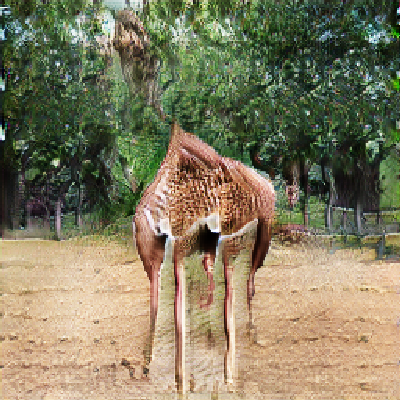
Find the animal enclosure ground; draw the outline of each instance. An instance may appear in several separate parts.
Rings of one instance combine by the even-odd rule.
[[[149,327],[149,283],[140,261],[131,247],[118,243],[81,240],[64,242],[42,241],[0,241],[0,281],[1,399],[74,398],[93,399],[168,398],[173,394],[160,393],[156,385],[142,375],[143,352]],[[257,329],[257,342],[252,344],[245,332],[237,333],[238,373],[236,392],[227,396],[234,398],[307,398],[400,399],[400,391],[398,378],[400,341],[399,322],[400,264],[398,258],[375,262],[375,253],[372,249],[340,250],[330,254],[326,248],[311,243],[288,247],[274,242],[264,265],[256,274],[256,294],[254,300],[254,318]],[[196,383],[187,397],[196,399]],[[217,390],[208,397],[218,398]]]

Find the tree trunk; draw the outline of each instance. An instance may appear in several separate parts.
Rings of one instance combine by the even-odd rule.
[[[56,240],[61,240],[61,198],[58,198],[55,204],[55,236]]]
[[[11,230],[15,230],[19,228],[20,216],[21,190],[23,194],[23,178],[21,175],[17,174],[15,177],[15,181],[13,184],[13,188],[14,196],[12,197],[13,203],[11,214]]]
[[[27,230],[31,230],[33,225],[32,222],[32,218],[31,214],[32,208],[32,204],[30,200],[29,199],[26,203],[26,211],[25,209],[26,215],[26,228]]]
[[[362,197],[360,193],[357,193],[356,196],[354,211],[355,224],[357,232],[357,233],[361,234],[362,232],[362,214],[363,210],[362,201]]]
[[[49,234],[51,230],[50,225],[50,208],[48,205],[46,208],[46,213],[43,217],[43,228],[49,232]]]
[[[325,227],[330,231],[331,231],[333,222],[332,213],[332,202],[333,204],[331,193],[332,193],[330,190],[329,194],[328,201],[327,199],[325,210]]]
[[[82,213],[82,206],[83,200],[81,186],[79,182],[78,191],[78,203],[75,212],[75,225],[80,228],[81,228],[83,224]]]
[[[379,226],[383,223],[382,218],[380,206],[381,188],[380,179],[378,179],[376,183],[376,191],[379,195],[379,200],[378,204],[376,220],[376,224]],[[379,167],[378,170],[379,172]]]
[[[14,227],[15,203],[18,189],[18,173],[12,169],[11,169],[6,166],[5,165],[3,170],[0,174],[0,185],[1,183],[0,195],[1,199],[0,203],[0,216],[1,220],[0,222],[1,232],[5,229],[13,229]]]
[[[301,209],[303,214],[304,222],[304,226],[308,227],[309,221],[309,211],[308,207],[309,193],[308,177],[309,169],[307,163],[307,162],[304,158],[300,158],[300,187],[302,187],[304,192],[304,197],[301,201]]]
[[[335,196],[335,189],[333,177],[329,167],[327,167],[323,164],[321,164],[322,172],[322,176],[325,184],[329,186],[328,197],[326,201],[325,212],[325,227],[330,231],[332,228],[333,222],[332,207],[334,202]]]

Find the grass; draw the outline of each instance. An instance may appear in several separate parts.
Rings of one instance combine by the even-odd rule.
[[[82,227],[75,226],[75,216],[73,212],[62,216],[62,239],[66,239],[88,237],[95,239],[106,238],[111,241],[117,241],[127,245],[133,241],[132,226],[132,216],[120,218],[104,226],[99,216],[93,213],[89,214],[83,216],[84,223]],[[283,189],[276,190],[276,220],[278,224],[303,224],[303,215],[300,209],[300,201],[296,204],[293,210],[289,210],[287,198]],[[376,225],[376,214],[365,214],[365,224],[366,232],[370,234],[381,234],[384,228],[389,228],[388,232],[395,231],[400,223],[400,210],[390,210],[384,212],[382,216],[382,224]],[[43,220],[37,219],[35,227],[29,230],[21,230],[7,231],[4,238],[22,239],[33,238],[54,239],[54,219],[51,220],[51,225],[50,229],[43,227]],[[321,233],[325,233],[325,203],[317,197],[311,196],[309,200],[309,227]],[[331,232],[336,235],[341,234],[347,236],[346,240],[351,242],[350,238],[348,234],[355,231],[354,222],[354,211],[347,211],[347,230],[344,230],[343,223],[343,212],[340,208],[333,209],[333,226]]]
[[[382,162],[380,168],[380,184],[382,192],[380,202],[382,208],[390,208],[399,207],[400,203],[400,183],[398,178],[400,170],[400,161],[394,149],[391,154],[384,160]],[[399,218],[400,216],[396,216]]]
[[[394,210],[392,207],[392,210],[383,210],[381,214],[381,224],[376,224],[376,213],[364,213],[364,223],[365,231],[372,233],[381,233],[384,227],[394,231],[400,223],[400,210]],[[278,224],[304,224],[303,215],[300,206],[300,202],[297,203],[292,210],[289,209],[286,196],[283,190],[277,190],[276,213],[276,219]],[[317,197],[311,196],[308,203],[309,217],[309,226],[320,231],[325,231],[325,203]],[[340,233],[344,233],[343,220],[343,209],[339,208],[333,208],[332,215],[332,232]],[[348,209],[347,214],[347,232],[355,232],[354,215],[354,211]]]
[[[330,237],[331,245],[335,250],[344,249],[360,249],[364,251],[369,250],[375,250],[377,259],[380,255],[380,251],[382,259],[390,259],[393,257],[397,258],[400,254],[400,236],[396,235],[386,235],[385,238],[384,249],[379,248],[383,246],[382,242],[382,235],[367,236],[363,237],[358,235],[334,235]]]
[[[285,195],[278,192],[277,194],[277,198],[276,219],[279,224],[304,224],[303,214],[300,208],[300,202],[297,203],[292,210],[289,209],[286,198],[280,199]],[[320,201],[317,197],[311,196],[309,200],[308,206],[309,214],[309,226],[318,229],[325,230],[325,206],[324,202]]]
[[[107,237],[111,240],[121,241],[123,242],[132,241],[132,216],[117,219],[108,225],[102,226],[102,221],[94,214],[88,214],[83,216],[84,224],[80,227],[75,226],[75,216],[73,212],[62,216],[62,226],[61,235],[63,240],[67,239],[85,237],[89,236],[96,237]],[[55,239],[54,226],[54,218],[50,222],[50,228],[44,226],[42,219],[34,219],[32,228],[28,229],[10,230],[6,230],[4,234],[4,238],[15,239],[40,239],[51,240]]]

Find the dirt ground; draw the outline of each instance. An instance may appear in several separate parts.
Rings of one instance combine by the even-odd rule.
[[[0,246],[1,380],[0,397],[4,399],[131,399],[176,397],[173,392],[166,394],[151,378],[142,376],[143,353],[149,328],[149,281],[133,248],[119,243],[81,240],[58,241],[1,241]],[[365,249],[328,251],[326,247],[311,243],[289,246],[274,242],[263,268],[257,272],[254,305],[254,320],[257,327],[256,343],[244,335],[238,335],[238,353],[236,389],[229,398],[296,399],[400,399],[399,360],[400,338],[400,264],[397,258],[376,262],[374,250]],[[203,398],[193,386],[189,398]],[[216,390],[206,398],[226,398]]]

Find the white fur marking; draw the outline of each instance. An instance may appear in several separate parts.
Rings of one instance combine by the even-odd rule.
[[[211,232],[217,233],[221,232],[221,225],[220,218],[219,214],[215,213],[210,215],[206,218],[206,223]]]
[[[256,224],[255,222],[258,222],[258,218],[255,218],[255,219],[251,221],[244,226],[238,231],[234,233],[226,235],[221,235],[219,241],[221,241],[225,239],[231,238],[242,235],[243,234],[248,230],[251,225]]]
[[[158,235],[155,225],[155,224],[154,220],[149,209],[146,208],[144,212],[145,215],[150,226],[150,227],[155,234]]]
[[[172,236],[171,230],[168,218],[161,218],[159,222],[159,230],[161,234],[167,234],[168,236]]]
[[[192,234],[196,232],[199,228],[200,226],[207,225],[210,230],[211,231],[215,233],[220,233],[221,231],[220,217],[218,213],[214,213],[206,217],[196,220],[186,233],[191,234]]]

